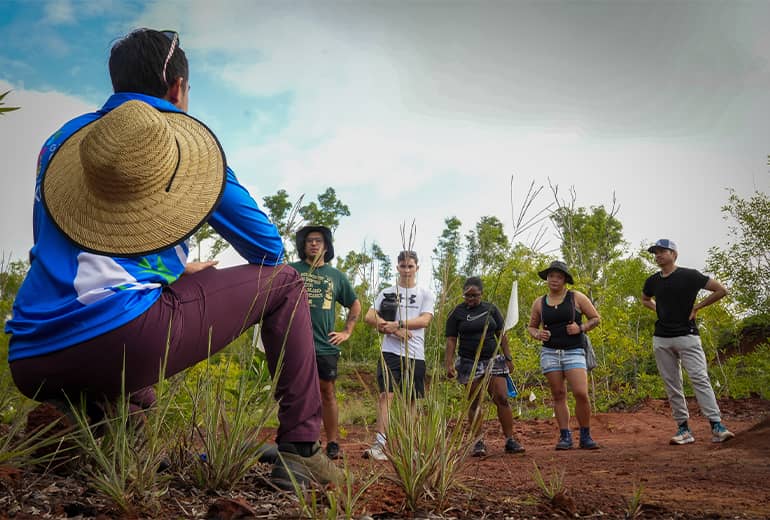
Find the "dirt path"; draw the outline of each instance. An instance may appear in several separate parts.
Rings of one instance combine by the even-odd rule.
[[[436,504],[426,503],[421,518],[495,519],[544,518],[625,518],[627,502],[641,483],[643,510],[637,518],[658,519],[770,519],[770,400],[720,400],[725,422],[738,436],[724,445],[711,443],[708,422],[698,414],[696,405],[691,404],[691,425],[697,442],[684,446],[669,446],[668,441],[675,429],[666,401],[651,400],[632,411],[595,415],[592,432],[603,448],[596,451],[573,450],[559,453],[554,450],[557,434],[554,420],[515,421],[515,434],[528,451],[520,455],[505,455],[499,427],[493,420],[485,424],[488,457],[481,459],[472,458],[463,472],[469,491],[453,494],[442,512]],[[275,492],[265,482],[271,467],[259,464],[236,489],[228,493],[210,494],[191,488],[188,480],[176,478],[162,500],[160,511],[150,514],[143,512],[131,517],[122,516],[103,498],[75,478],[41,474],[0,466],[0,520],[46,518],[108,519],[113,518],[158,518],[162,519],[197,518],[288,518],[296,514],[295,500]],[[363,495],[357,512],[381,519],[409,517],[401,491],[385,478],[381,478]],[[389,465],[361,458],[372,434],[359,427],[345,426],[348,435],[340,443],[348,462],[360,476],[378,468],[391,471]],[[545,502],[533,478],[535,462],[548,480],[555,471],[565,469],[565,496],[557,505]]]
[[[447,515],[463,518],[523,518],[562,516],[568,510],[582,517],[622,518],[627,510],[626,504],[640,483],[643,487],[643,518],[770,518],[770,402],[759,400],[721,401],[724,421],[738,436],[724,445],[712,444],[708,421],[699,415],[696,406],[691,405],[691,426],[697,442],[683,446],[672,446],[667,443],[675,429],[666,401],[652,400],[631,413],[608,413],[595,416],[592,430],[595,438],[604,448],[594,451],[577,450],[557,452],[553,449],[558,436],[554,421],[534,420],[515,423],[515,434],[528,451],[521,455],[505,455],[499,425],[490,421],[485,424],[488,457],[472,460],[467,470],[471,494],[457,494]],[[396,488],[383,482],[367,491],[366,508],[369,514],[383,518],[398,514],[403,495]],[[567,497],[560,508],[545,505],[533,478],[535,462],[547,479],[557,470],[564,468]],[[371,464],[360,456],[370,440],[353,431],[342,445],[351,463],[359,467]]]

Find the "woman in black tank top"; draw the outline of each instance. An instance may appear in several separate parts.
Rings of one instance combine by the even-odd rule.
[[[548,381],[552,395],[554,411],[560,431],[560,438],[556,445],[557,450],[571,449],[573,445],[572,435],[569,425],[570,413],[567,401],[567,381],[575,399],[575,412],[580,428],[580,438],[579,447],[585,449],[596,449],[600,447],[590,436],[590,405],[584,347],[584,333],[598,326],[600,318],[591,301],[581,292],[567,289],[566,284],[574,284],[573,278],[564,262],[555,261],[547,268],[537,274],[548,283],[548,293],[536,299],[532,306],[528,331],[532,337],[543,342],[540,356],[542,370]]]

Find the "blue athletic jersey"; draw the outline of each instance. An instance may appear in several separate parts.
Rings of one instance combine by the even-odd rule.
[[[164,112],[179,112],[178,108],[166,100],[136,93],[119,93],[111,96],[99,111],[80,116],[68,122],[46,141],[39,155],[33,212],[33,246],[30,252],[30,268],[14,302],[12,319],[6,322],[5,332],[10,334],[9,361],[51,353],[83,342],[120,327],[142,314],[157,301],[164,286],[170,285],[183,274],[189,250],[185,241],[158,253],[126,258],[104,256],[83,251],[58,230],[43,206],[40,195],[43,174],[51,158],[62,143],[75,132],[128,100],[135,99],[145,102]],[[238,181],[228,166],[226,184],[221,200],[207,222],[250,263],[276,265],[283,260],[283,244],[276,228],[247,191]]]

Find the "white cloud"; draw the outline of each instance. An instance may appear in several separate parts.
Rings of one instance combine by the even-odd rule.
[[[43,10],[44,14],[44,21],[55,25],[64,24],[70,24],[75,21],[74,8],[69,0],[53,0],[46,3]],[[87,8],[85,5],[81,8]]]
[[[191,64],[194,71],[221,80],[221,87],[204,108],[216,117],[215,96],[263,96],[291,92],[289,119],[280,134],[260,137],[260,144],[226,148],[227,158],[258,200],[284,187],[295,197],[304,192],[311,198],[332,185],[354,215],[342,222],[337,238],[340,253],[376,240],[391,254],[401,248],[400,223],[418,219],[418,250],[425,263],[447,216],[457,215],[468,229],[483,215],[495,215],[510,227],[510,175],[517,175],[517,201],[531,180],[575,187],[579,206],[609,204],[615,191],[626,238],[633,248],[665,235],[679,241],[683,264],[702,268],[708,247],[727,240],[719,208],[726,198],[724,186],[733,186],[743,195],[769,186],[766,162],[769,121],[767,32],[757,25],[764,17],[748,8],[666,3],[666,10],[633,3],[607,10],[605,5],[498,3],[479,10],[474,4],[411,3],[398,10],[377,3],[268,3],[230,0],[222,8],[209,2],[155,2],[131,26],[178,27],[184,47],[200,60]],[[254,128],[232,130],[247,134],[265,123],[255,118]]]
[[[44,141],[66,121],[83,113],[92,111],[97,108],[76,98],[53,91],[45,92],[26,90],[4,80],[0,80],[0,91],[13,90],[5,99],[7,106],[21,106],[20,110],[8,113],[0,118],[0,156],[4,162],[1,176],[3,188],[0,192],[0,252],[6,256],[11,255],[15,258],[26,258],[32,243],[32,206],[38,153]]]

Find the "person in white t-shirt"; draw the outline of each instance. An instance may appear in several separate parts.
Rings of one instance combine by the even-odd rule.
[[[388,425],[388,410],[393,397],[393,388],[403,384],[405,388],[410,388],[415,397],[422,397],[424,393],[424,380],[426,371],[425,358],[425,330],[433,317],[435,298],[430,290],[417,286],[416,277],[419,267],[417,254],[413,251],[403,251],[398,255],[397,268],[399,275],[397,285],[382,290],[375,299],[374,305],[369,309],[365,317],[365,322],[385,335],[382,344],[382,356],[377,369],[377,377],[379,390],[376,440],[374,444],[364,452],[364,457],[379,460],[387,460],[384,450]],[[403,381],[402,375],[412,377],[411,382]],[[393,309],[387,309],[387,302],[393,302]]]

